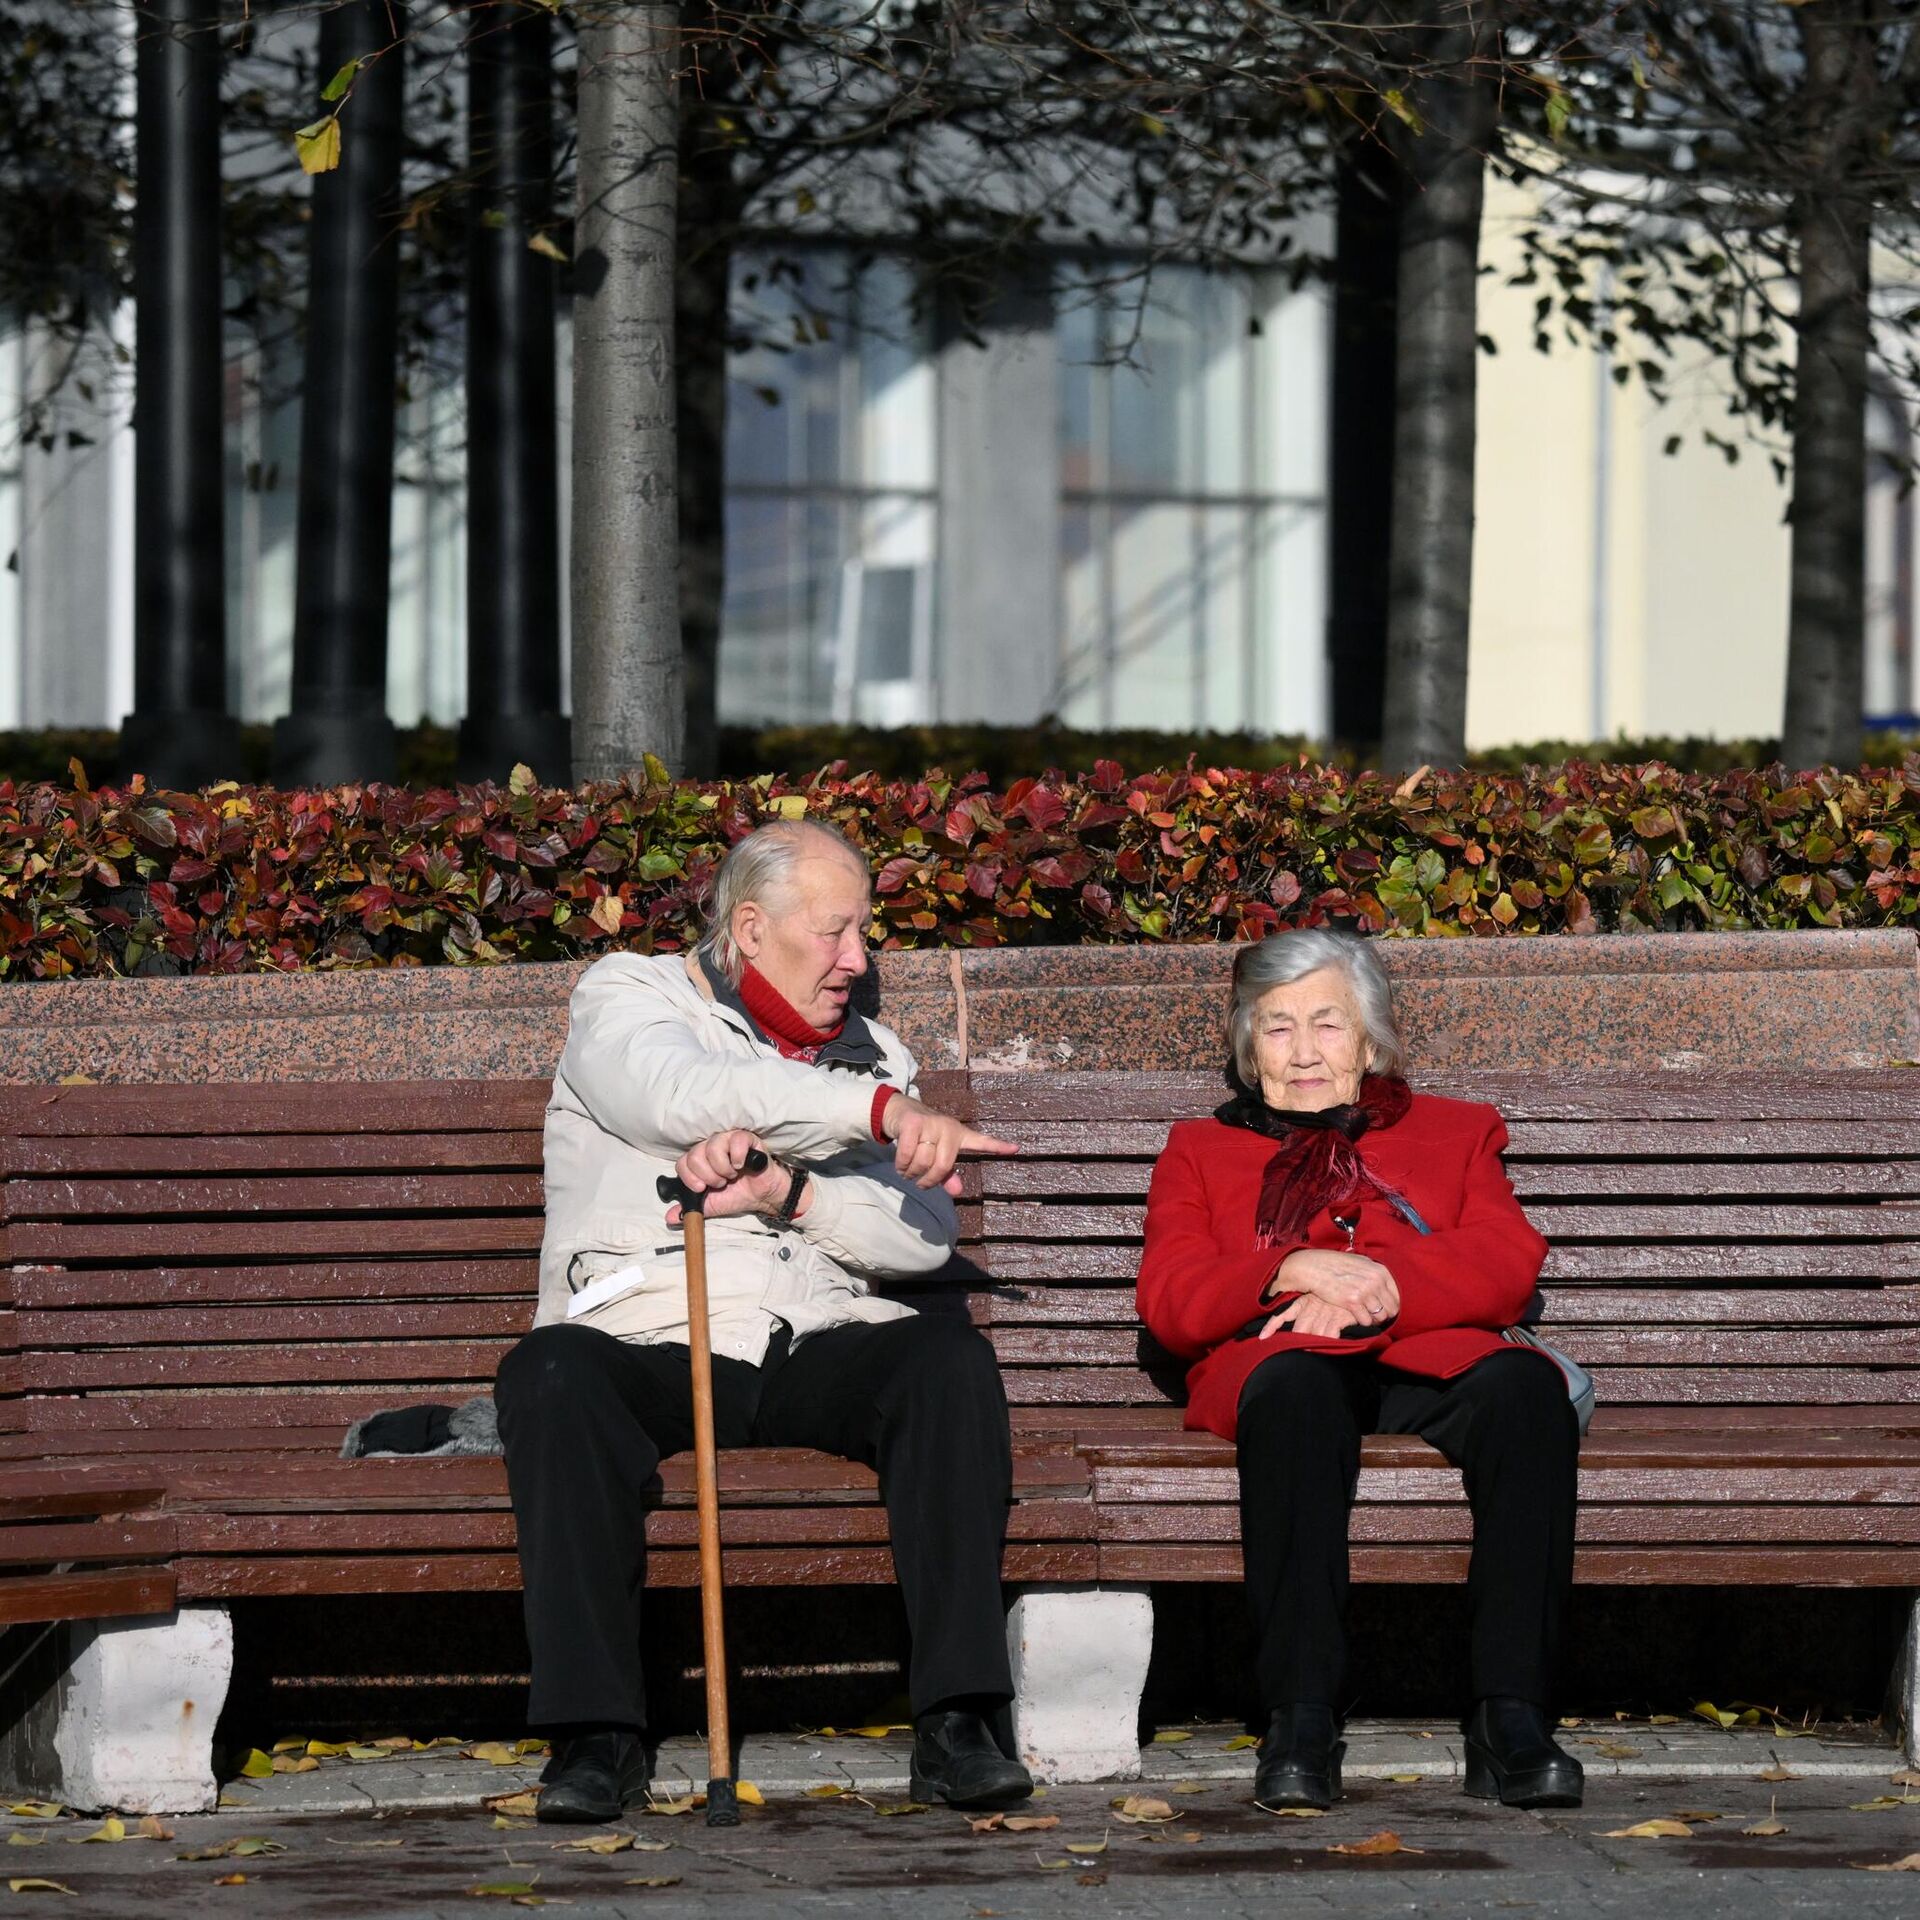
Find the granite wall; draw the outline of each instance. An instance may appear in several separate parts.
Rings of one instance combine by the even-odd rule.
[[[1522,1065],[1578,1072],[1602,1066],[1703,1070],[1804,1066],[1876,1067],[1920,1061],[1920,998],[1915,936],[1907,931],[1769,933],[1382,941],[1417,1076]],[[566,1001],[580,965],[557,964],[179,979],[18,984],[0,988],[0,1083],[44,1084],[79,1075],[99,1082],[546,1077],[564,1040]],[[1191,1067],[1217,1064],[1231,948],[1206,946],[946,951],[877,956],[872,1000],[928,1067],[1054,1068]]]

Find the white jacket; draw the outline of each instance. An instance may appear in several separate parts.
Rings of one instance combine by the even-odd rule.
[[[912,1308],[871,1294],[867,1280],[935,1273],[946,1263],[957,1238],[956,1211],[948,1195],[903,1181],[871,1129],[873,1098],[881,1083],[912,1091],[916,1066],[897,1036],[876,1022],[864,1023],[880,1054],[872,1072],[788,1060],[758,1033],[741,1009],[719,1002],[683,956],[617,954],[602,958],[583,975],[571,996],[568,1035],[546,1114],[544,1138],[546,1213],[536,1325],[568,1320],[571,1301],[588,1286],[610,1297],[575,1320],[640,1343],[683,1343],[688,1339],[683,1235],[667,1227],[655,1180],[698,1141],[731,1128],[750,1129],[779,1157],[813,1172],[813,1196],[803,1219],[785,1230],[759,1215],[713,1220],[705,1230],[713,1352],[758,1365],[779,1320],[799,1339],[829,1326],[904,1318]]]

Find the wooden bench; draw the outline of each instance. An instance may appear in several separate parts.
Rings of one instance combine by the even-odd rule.
[[[245,1596],[512,1589],[519,1581],[502,1469],[489,1460],[338,1460],[347,1423],[374,1409],[484,1392],[501,1355],[529,1322],[540,1227],[541,1082],[33,1088],[0,1093],[10,1323],[0,1467],[56,1474],[71,1491],[135,1480],[163,1488],[177,1603],[189,1612]],[[1511,1120],[1515,1185],[1554,1247],[1545,1279],[1546,1325],[1597,1374],[1602,1407],[1584,1453],[1578,1578],[1607,1583],[1920,1587],[1920,1075],[1803,1074],[1717,1078],[1640,1076],[1562,1087],[1537,1078],[1457,1081],[1446,1090],[1495,1100]],[[1014,1414],[1017,1486],[1004,1574],[1032,1600],[1021,1636],[1026,1722],[1061,1774],[1128,1750],[1151,1630],[1145,1583],[1239,1577],[1231,1449],[1180,1429],[1177,1373],[1145,1355],[1130,1301],[1147,1175],[1171,1120],[1209,1111],[1222,1092],[1211,1074],[930,1074],[928,1096],[1022,1143],[1022,1158],[969,1170],[961,1252],[947,1274],[909,1290],[927,1310],[969,1313],[996,1345]],[[725,1455],[723,1534],[734,1585],[805,1586],[890,1581],[885,1518],[866,1470],[810,1453],[758,1451]],[[1360,1580],[1457,1580],[1464,1575],[1469,1522],[1456,1475],[1419,1441],[1369,1441],[1354,1528]],[[695,1582],[689,1473],[670,1462],[649,1528],[656,1583]]]

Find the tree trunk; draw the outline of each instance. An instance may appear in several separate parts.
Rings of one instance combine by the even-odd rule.
[[[717,671],[725,577],[725,467],[730,283],[734,238],[741,216],[731,148],[711,123],[712,109],[727,98],[724,75],[715,75],[701,90],[701,108],[689,107],[682,133],[676,337],[680,345],[678,377],[680,602],[686,681],[686,771],[705,778],[716,770],[718,742]]]
[[[520,761],[552,785],[569,781],[569,732],[560,710],[560,595],[553,262],[529,244],[551,224],[551,20],[542,8],[531,6],[503,21],[490,10],[478,16],[468,39],[468,156],[473,185],[469,216],[466,388],[468,406],[467,701],[459,737],[458,776],[504,780]]]
[[[355,0],[321,14],[318,64],[326,77],[356,58],[363,63],[341,114],[341,163],[314,177],[301,424],[291,710],[275,727],[272,764],[277,783],[295,786],[395,778],[396,742],[385,707],[398,335],[398,278],[405,8],[388,0]]]
[[[685,768],[686,679],[680,630],[676,428],[675,273],[678,184],[677,5],[637,1],[597,5],[580,11],[572,526],[572,738],[576,780],[618,779],[651,753],[677,773]]]
[[[1394,138],[1409,177],[1400,224],[1396,332],[1394,481],[1389,545],[1388,630],[1381,764],[1396,773],[1423,764],[1457,766],[1464,756],[1474,510],[1478,250],[1487,145],[1495,123],[1494,32],[1475,18],[1408,34],[1409,58],[1419,64],[1404,88],[1416,124],[1394,126]]]
[[[134,215],[136,333],[135,542],[135,700],[122,734],[121,775],[143,772],[159,787],[195,786],[238,773],[238,734],[226,714],[218,13],[210,0],[157,0],[137,15],[137,196]]]
[[[1800,283],[1792,441],[1791,578],[1783,757],[1791,767],[1858,766],[1862,751],[1866,450],[1866,412],[1870,342],[1871,203],[1848,177],[1860,151],[1861,115],[1876,86],[1873,34],[1853,0],[1815,0],[1797,11],[1806,55],[1805,110],[1818,170],[1796,209],[1796,234]]]

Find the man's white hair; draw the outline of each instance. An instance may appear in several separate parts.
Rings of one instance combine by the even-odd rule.
[[[837,855],[850,863],[870,886],[870,873],[864,856],[838,831],[810,820],[779,820],[760,825],[735,844],[723,859],[714,881],[707,919],[696,948],[732,983],[737,986],[747,964],[733,937],[733,918],[738,908],[752,901],[777,914],[790,910],[794,902],[799,867],[806,859]]]

